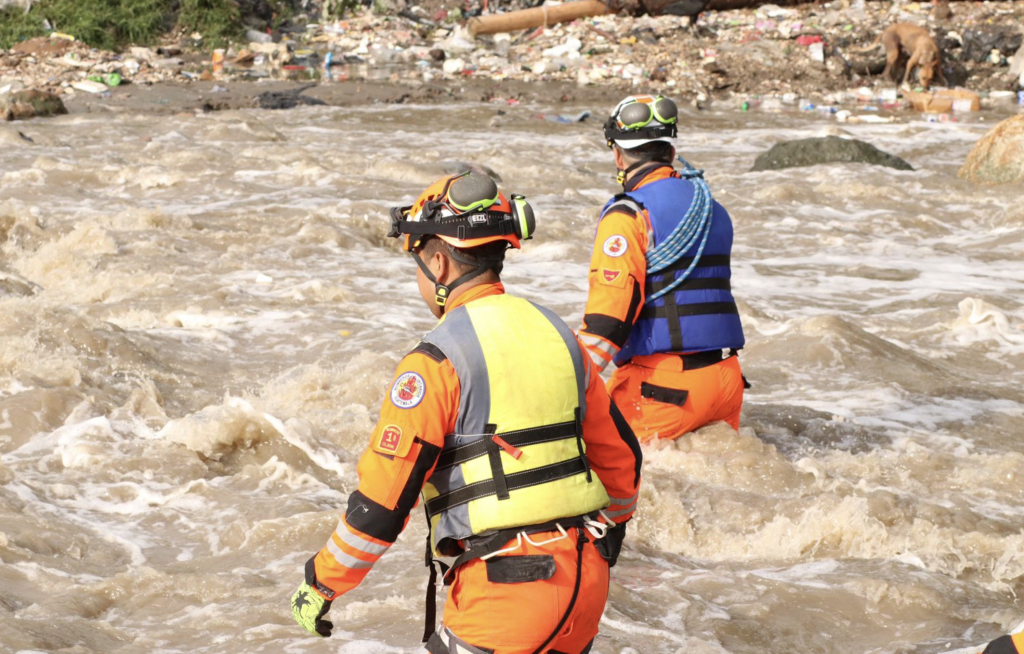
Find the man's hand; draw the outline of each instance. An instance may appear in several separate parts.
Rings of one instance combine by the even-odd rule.
[[[298,624],[311,633],[323,637],[329,637],[333,628],[333,623],[321,618],[330,610],[331,601],[325,599],[319,594],[307,583],[303,582],[291,599],[291,605],[293,617]]]

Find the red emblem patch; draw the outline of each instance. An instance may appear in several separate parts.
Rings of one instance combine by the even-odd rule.
[[[625,288],[626,276],[624,271],[604,268],[600,268],[598,280],[601,284],[621,288]]]
[[[390,397],[393,404],[398,407],[404,409],[408,409],[417,406],[424,397],[425,389],[425,383],[423,379],[419,374],[412,372],[406,372],[399,376],[396,380],[391,390]]]
[[[397,454],[400,446],[403,432],[397,425],[388,425],[382,430],[377,450],[392,454]]]
[[[602,249],[605,254],[610,257],[618,257],[623,255],[628,249],[628,243],[624,237],[620,235],[613,235],[604,242]]]

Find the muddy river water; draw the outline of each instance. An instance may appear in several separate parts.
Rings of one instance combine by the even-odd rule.
[[[310,638],[292,622],[287,605],[306,559],[323,545],[356,482],[355,468],[396,363],[434,323],[415,291],[413,263],[387,238],[387,206],[408,202],[434,178],[468,160],[494,168],[506,189],[530,196],[539,214],[538,237],[509,259],[504,277],[509,290],[553,308],[575,326],[581,321],[596,212],[616,187],[597,123],[564,125],[535,118],[551,107],[463,104],[225,112],[174,116],[85,114],[0,128],[0,653],[415,653],[422,626],[424,525],[419,514],[361,587],[334,604],[335,637]],[[740,433],[715,425],[646,453],[645,484],[594,652],[692,654],[941,652],[988,640],[1024,619],[1024,208],[1019,188],[978,188],[956,179],[956,169],[992,121],[850,125],[846,130],[910,161],[915,172],[847,165],[750,174],[754,157],[778,140],[811,135],[830,124],[819,116],[691,112],[684,116],[680,151],[707,171],[712,190],[735,218],[734,286],[749,344],[740,357],[751,383]]]

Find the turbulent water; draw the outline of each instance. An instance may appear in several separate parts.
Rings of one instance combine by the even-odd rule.
[[[596,211],[614,190],[613,169],[596,124],[564,125],[535,118],[551,107],[512,107],[500,118],[491,104],[434,107],[305,108],[288,112],[245,111],[173,116],[79,115],[23,124],[0,133],[0,652],[133,653],[415,652],[421,631],[424,579],[420,514],[360,587],[334,604],[335,636],[327,642],[307,636],[291,620],[287,605],[306,559],[325,542],[357,481],[355,468],[396,363],[434,323],[415,291],[413,263],[387,237],[387,206],[410,201],[430,181],[468,161],[493,167],[504,189],[528,194],[539,213],[538,238],[510,258],[504,279],[512,292],[549,305],[575,326],[582,316]],[[687,113],[679,149],[701,168],[735,221],[734,282],[748,341],[740,360],[751,383],[740,433],[715,425],[646,453],[645,483],[594,652],[602,653],[933,653],[986,641],[1024,618],[1024,427],[1024,214],[1019,187],[977,188],[956,179],[956,169],[989,122],[852,125],[846,130],[910,161],[915,173],[845,164],[767,173],[747,173],[756,155],[778,140],[812,134],[828,124],[814,115]]]

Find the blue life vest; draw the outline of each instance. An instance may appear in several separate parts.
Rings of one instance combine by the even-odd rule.
[[[687,278],[673,291],[642,307],[626,343],[613,361],[620,366],[634,357],[659,353],[679,353],[742,348],[745,343],[740,319],[731,288],[730,256],[733,240],[733,227],[728,212],[714,201],[709,237],[699,261]],[[616,196],[603,208],[602,217],[616,205],[635,203],[647,211],[651,225],[648,248],[653,248],[666,239],[685,215],[693,200],[694,188],[691,182],[674,176],[649,183],[638,189]],[[649,297],[671,283],[690,266],[700,244],[696,244],[673,265],[658,273],[647,275],[645,283],[645,297]]]

